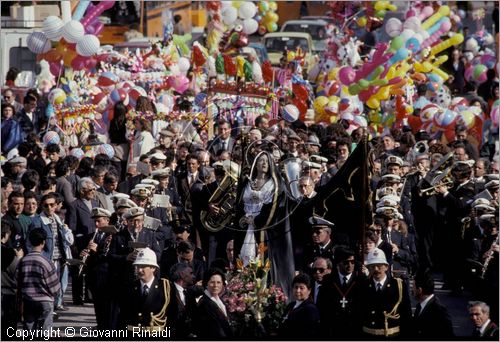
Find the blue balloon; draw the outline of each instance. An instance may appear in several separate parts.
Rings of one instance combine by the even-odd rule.
[[[401,48],[396,51],[396,52],[391,58],[389,61],[389,65],[394,65],[394,64],[403,60],[407,58],[409,54],[409,51],[405,48]]]
[[[73,14],[72,20],[80,21],[83,17],[87,9],[90,4],[90,1],[88,0],[81,0],[78,5]]]
[[[420,49],[420,42],[414,37],[410,38],[406,41],[405,47],[410,50],[414,53],[417,53]]]

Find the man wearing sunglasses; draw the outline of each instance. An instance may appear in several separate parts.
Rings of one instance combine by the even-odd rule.
[[[3,97],[2,102],[6,104],[10,104],[10,105],[14,106],[15,114],[23,109],[23,105],[20,103],[16,101],[16,97],[12,90],[7,88],[3,92]]]
[[[96,188],[95,184],[90,177],[83,177],[78,184],[78,198],[68,206],[66,216],[66,221],[73,232],[75,236],[75,250],[73,251],[75,256],[79,256],[82,251],[87,247],[95,232],[95,225],[91,213],[91,209],[98,206],[98,202],[95,198]],[[72,288],[73,304],[76,305],[83,305],[83,277],[78,275],[78,267],[73,268]]]
[[[358,320],[354,317],[354,313],[356,301],[359,295],[360,286],[366,277],[356,269],[356,265],[354,252],[346,246],[339,245],[335,247],[334,258],[336,264],[334,269],[328,274],[323,277],[322,285],[319,292],[317,302],[317,306],[320,313],[321,331],[321,336],[334,339],[350,339],[356,336],[358,327],[354,325]]]
[[[46,259],[52,261],[59,275],[59,280],[63,279],[64,268],[67,260],[72,257],[68,254],[70,250],[70,244],[73,240],[72,232],[64,223],[56,213],[58,205],[58,195],[55,193],[49,193],[42,197],[41,202],[42,212],[33,218],[28,233],[33,230],[39,228],[43,229],[47,235],[46,242],[41,252]],[[54,299],[55,310],[65,311],[62,300],[63,293],[61,290]],[[28,252],[31,252],[33,248],[28,239],[27,244]],[[66,284],[61,284],[61,287],[66,287]]]

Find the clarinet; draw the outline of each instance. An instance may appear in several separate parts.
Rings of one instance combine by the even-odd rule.
[[[484,279],[486,273],[490,262],[493,259],[494,255],[494,251],[492,250],[488,252],[488,256],[486,257],[484,262],[483,265],[480,277],[482,279]],[[496,244],[498,245],[500,241],[499,240],[500,235],[498,234],[497,233],[497,237],[493,242],[490,248],[491,248]]]
[[[84,266],[86,265],[86,261],[89,255],[90,250],[87,248],[85,248],[84,251],[86,251],[87,254],[86,255],[82,257],[82,263],[79,267],[78,277],[80,277],[83,271]],[[98,231],[98,229],[96,229],[94,234],[91,240],[90,241],[94,242],[95,237],[96,238]]]

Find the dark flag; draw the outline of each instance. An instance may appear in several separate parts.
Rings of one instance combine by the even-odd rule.
[[[332,232],[332,238],[335,243],[347,242],[355,250],[361,253],[364,245],[364,236],[366,225],[372,222],[370,201],[369,176],[369,155],[367,139],[364,137],[340,169],[330,181],[318,191],[315,209],[315,213],[336,224]]]

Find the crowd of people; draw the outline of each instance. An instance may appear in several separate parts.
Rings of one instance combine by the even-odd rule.
[[[64,300],[69,285],[75,307],[93,302],[97,328],[101,330],[125,329],[170,330],[175,338],[238,338],[226,298],[226,280],[264,253],[270,264],[269,284],[278,285],[289,298],[276,331],[261,331],[266,337],[293,338],[361,338],[451,339],[456,335],[449,312],[435,293],[437,276],[442,274],[443,288],[455,296],[473,295],[468,310],[475,329],[469,336],[476,338],[498,338],[499,182],[498,123],[484,120],[482,143],[470,138],[471,127],[457,122],[452,135],[442,139],[424,129],[405,124],[376,134],[365,127],[352,128],[352,122],[344,117],[329,125],[315,123],[313,100],[309,99],[308,116],[292,121],[281,102],[276,115],[258,114],[249,127],[240,124],[231,110],[219,111],[209,123],[216,132],[209,137],[204,126],[139,115],[130,120],[131,105],[118,100],[113,105],[113,117],[105,130],[96,135],[92,126],[84,142],[71,140],[45,112],[53,99],[36,87],[20,98],[12,88],[2,89],[1,122],[2,162],[1,197],[2,243],[2,336],[21,322],[24,329],[47,329],[53,325],[53,319],[69,310]],[[366,207],[371,210],[358,240],[348,219],[339,220],[320,214],[325,198],[339,190],[336,175],[348,166],[351,154],[364,145],[370,151],[365,161],[369,167]],[[498,100],[498,78],[492,68],[488,72],[488,80],[480,85],[465,79],[460,50],[453,50],[447,69],[452,96],[465,98],[469,107],[477,106],[487,119]],[[418,116],[433,93],[426,84],[415,85],[414,116]],[[157,113],[154,92],[136,99],[135,113]],[[196,99],[190,91],[178,96],[174,107],[188,113]],[[340,187],[349,202],[349,191]],[[418,305],[412,311],[411,296]]]

